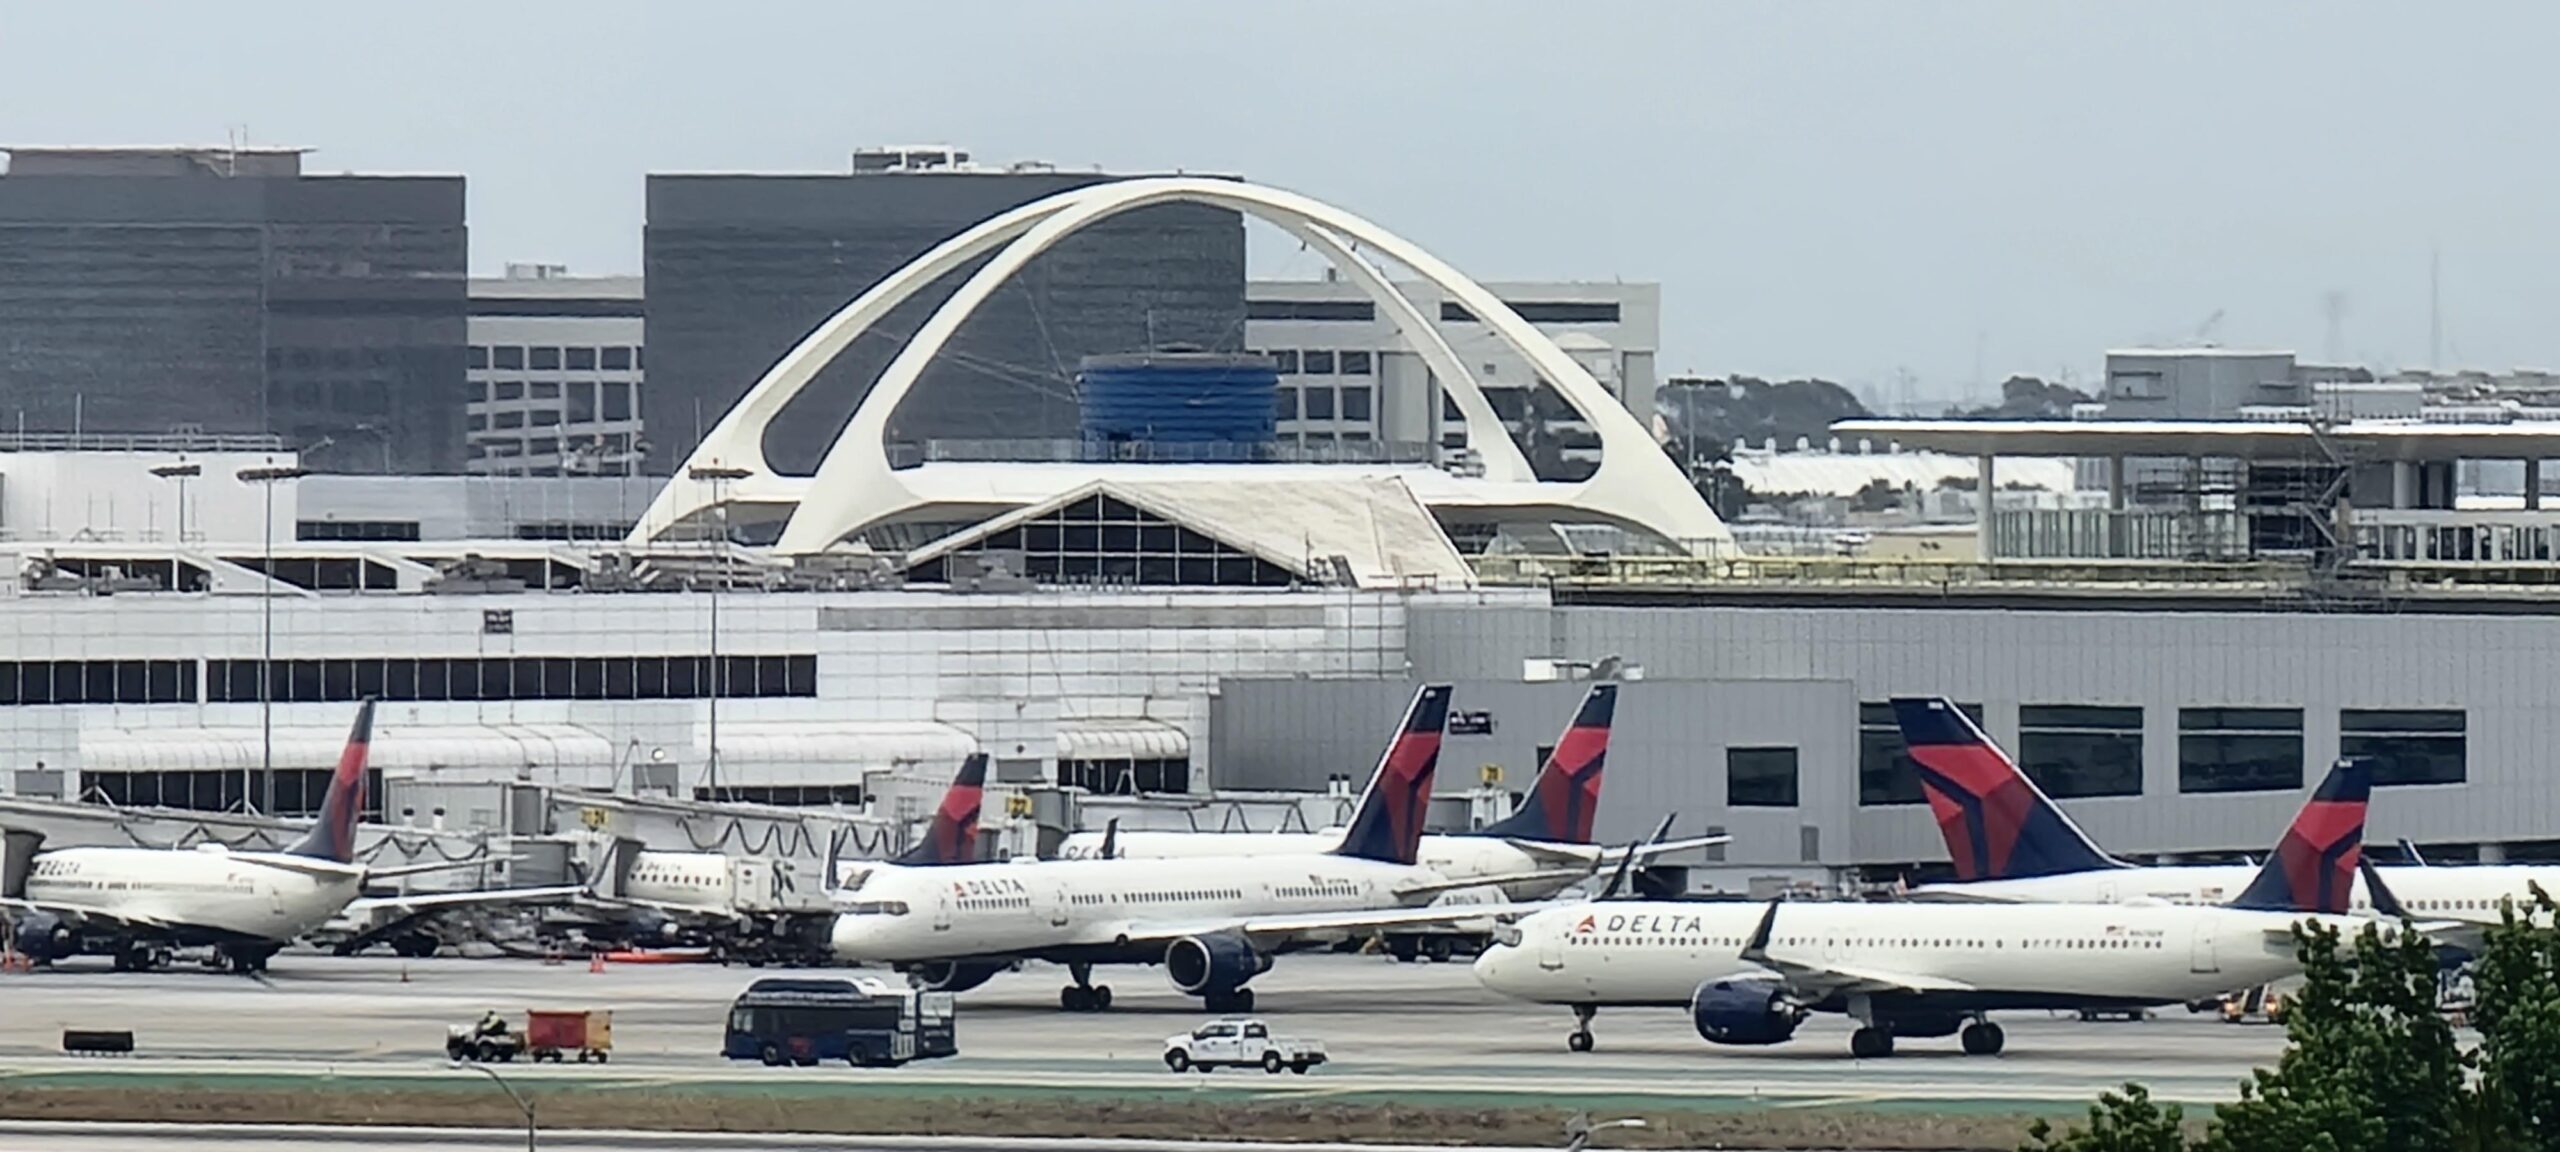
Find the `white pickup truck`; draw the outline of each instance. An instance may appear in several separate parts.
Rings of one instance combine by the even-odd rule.
[[[1198,1068],[1204,1071],[1226,1066],[1241,1067],[1258,1066],[1275,1075],[1285,1068],[1299,1074],[1326,1062],[1327,1054],[1321,1042],[1273,1036],[1264,1020],[1256,1018],[1225,1018],[1204,1024],[1191,1032],[1167,1038],[1163,1061],[1176,1073]]]

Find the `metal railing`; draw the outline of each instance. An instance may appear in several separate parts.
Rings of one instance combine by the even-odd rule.
[[[891,468],[907,468],[930,462],[1127,463],[1314,463],[1337,464],[1432,464],[1440,451],[1429,442],[1381,441],[1300,444],[1284,440],[1269,442],[1191,442],[1093,441],[1059,438],[943,439],[889,443],[887,450]]]
[[[126,451],[131,452],[283,452],[286,443],[281,436],[265,433],[205,433],[201,432],[109,433],[18,432],[0,430],[0,452]]]

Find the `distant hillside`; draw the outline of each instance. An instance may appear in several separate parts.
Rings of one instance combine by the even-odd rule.
[[[1657,405],[1675,444],[1694,432],[1701,441],[1714,440],[1721,446],[1739,443],[1757,447],[1774,439],[1782,450],[1792,449],[1800,437],[1818,446],[1827,443],[1832,422],[1871,415],[1862,403],[1846,388],[1829,380],[1811,379],[1772,382],[1742,375],[1729,378],[1672,378],[1658,392]],[[1701,445],[1700,457],[1712,459],[1724,454]]]
[[[1995,406],[1964,410],[1950,409],[1949,416],[1962,418],[2001,420],[2045,420],[2070,418],[2074,405],[2093,401],[2095,397],[2064,385],[2052,384],[2034,376],[2018,375],[2003,382],[2001,402]]]

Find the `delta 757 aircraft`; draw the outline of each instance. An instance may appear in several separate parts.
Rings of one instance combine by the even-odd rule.
[[[116,970],[146,970],[167,965],[170,948],[210,945],[234,971],[261,972],[281,947],[351,908],[421,911],[438,907],[569,897],[580,890],[572,887],[477,891],[376,898],[360,895],[368,881],[482,866],[485,859],[380,868],[354,863],[355,831],[364,802],[374,700],[362,702],[311,831],[281,851],[233,851],[212,843],[191,849],[75,847],[34,854],[20,889],[0,894],[0,908],[13,910],[18,947],[37,960],[53,960],[87,952],[113,951]]]
[[[1498,876],[1523,877],[1500,886],[1510,899],[1543,899],[1617,862],[1628,849],[1603,848],[1592,840],[1618,688],[1617,684],[1593,684],[1553,747],[1518,808],[1509,817],[1472,832],[1423,835],[1417,861],[1452,880]],[[1340,845],[1345,831],[1339,827],[1316,832],[1278,833],[1161,832],[1075,833],[1064,840],[1058,855],[1068,859],[1093,858],[1110,853],[1135,859],[1323,853]],[[1634,849],[1641,859],[1729,842],[1722,835],[1647,843]]]
[[[1580,1052],[1592,1048],[1589,1020],[1599,1007],[1686,1007],[1703,1038],[1723,1046],[1784,1043],[1811,1011],[1846,1013],[1859,1021],[1850,1049],[1860,1059],[1891,1055],[1896,1038],[1960,1035],[1966,1054],[2000,1052],[2005,1037],[1986,1015],[1999,1010],[2116,1009],[2182,1003],[2297,973],[2293,926],[2306,919],[2324,920],[2349,933],[2368,921],[2348,915],[2348,893],[2356,880],[2370,778],[2362,761],[2341,761],[2333,770],[2254,881],[2228,905],[1940,903],[1744,903],[1601,901],[1547,909],[1496,931],[1498,943],[1475,964],[1484,985],[1513,997],[1573,1007],[1578,1023],[1568,1046]]]
[[[1913,896],[2040,902],[2108,903],[2143,901],[2195,904],[2218,903],[2248,883],[2257,870],[2247,865],[2133,865],[2105,853],[1957,706],[1943,698],[1897,698],[1891,702],[1928,800],[1948,846],[1958,881],[1913,888]],[[2460,865],[2456,866],[2390,866],[2377,868],[2391,892],[2412,915],[2477,924],[2497,924],[2502,900],[2528,901],[2532,883],[2560,894],[2560,865]],[[2361,885],[2352,899],[2356,910],[2371,906]]]
[[[966,864],[976,861],[979,822],[988,757],[976,752],[965,759],[942,798],[923,838],[900,856],[886,860],[827,861],[824,875],[803,876],[792,860],[739,856],[717,851],[664,851],[641,848],[636,841],[617,841],[600,866],[599,890],[580,900],[577,912],[562,922],[579,927],[589,942],[613,941],[637,947],[704,947],[723,959],[738,958],[751,962],[824,962],[836,903],[850,897],[838,888],[858,888],[871,872],[886,868]]]
[[[1110,990],[1090,983],[1093,965],[1162,963],[1173,985],[1218,1012],[1251,1010],[1250,980],[1270,967],[1276,954],[1309,944],[1311,938],[1377,928],[1485,919],[1486,906],[1418,907],[1443,893],[1504,878],[1451,879],[1415,862],[1452,693],[1445,684],[1420,689],[1384,754],[1340,845],[1329,852],[1173,859],[1081,859],[874,870],[853,899],[840,903],[832,941],[840,959],[896,965],[930,988],[962,992],[1025,958],[1065,963],[1075,981],[1060,991],[1061,1006],[1073,1011],[1109,1008]]]

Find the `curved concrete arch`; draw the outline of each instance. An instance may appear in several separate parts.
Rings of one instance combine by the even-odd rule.
[[[740,465],[751,473],[728,493],[734,502],[796,503],[777,549],[787,554],[822,551],[861,529],[930,503],[888,467],[884,441],[888,419],[960,324],[1022,266],[1067,236],[1106,217],[1166,202],[1198,202],[1228,208],[1274,223],[1323,251],[1399,322],[1457,404],[1487,463],[1489,490],[1446,503],[1483,510],[1572,508],[1657,535],[1691,550],[1730,541],[1729,533],[1646,432],[1580,365],[1483,287],[1410,243],[1352,214],[1289,192],[1231,181],[1170,177],[1113,182],[1071,191],[1016,209],[953,238],[868,291],[801,342],[728,414],[686,462]],[[1480,319],[1561,394],[1602,439],[1602,462],[1592,477],[1577,484],[1540,484],[1497,421],[1479,385],[1420,310],[1350,246],[1353,242],[1379,252],[1434,284]],[[763,428],[823,365],[888,310],[958,267],[991,251],[996,253],[911,337],[867,394],[811,479],[776,477],[760,451]],[[643,543],[713,503],[711,488],[678,472],[632,535]]]
[[[1288,221],[1277,225],[1319,252],[1358,283],[1391,318],[1438,380],[1453,382],[1445,390],[1460,411],[1470,443],[1482,461],[1486,480],[1509,482],[1535,482],[1534,470],[1490,405],[1478,381],[1442,335],[1436,323],[1392,283],[1383,272],[1330,230],[1307,221]],[[1432,441],[1437,442],[1438,413],[1435,407],[1428,417]]]
[[[796,500],[804,484],[774,472],[763,450],[763,435],[773,420],[852,342],[908,298],[975,259],[1011,241],[1062,206],[1060,197],[1050,197],[993,217],[949,239],[879,281],[815,328],[771,367],[711,429],[661,489],[626,540],[635,546],[656,539],[687,517],[711,507],[717,499],[709,483],[690,479],[689,471],[698,464],[741,468],[751,473],[728,490],[730,500],[748,503]]]

